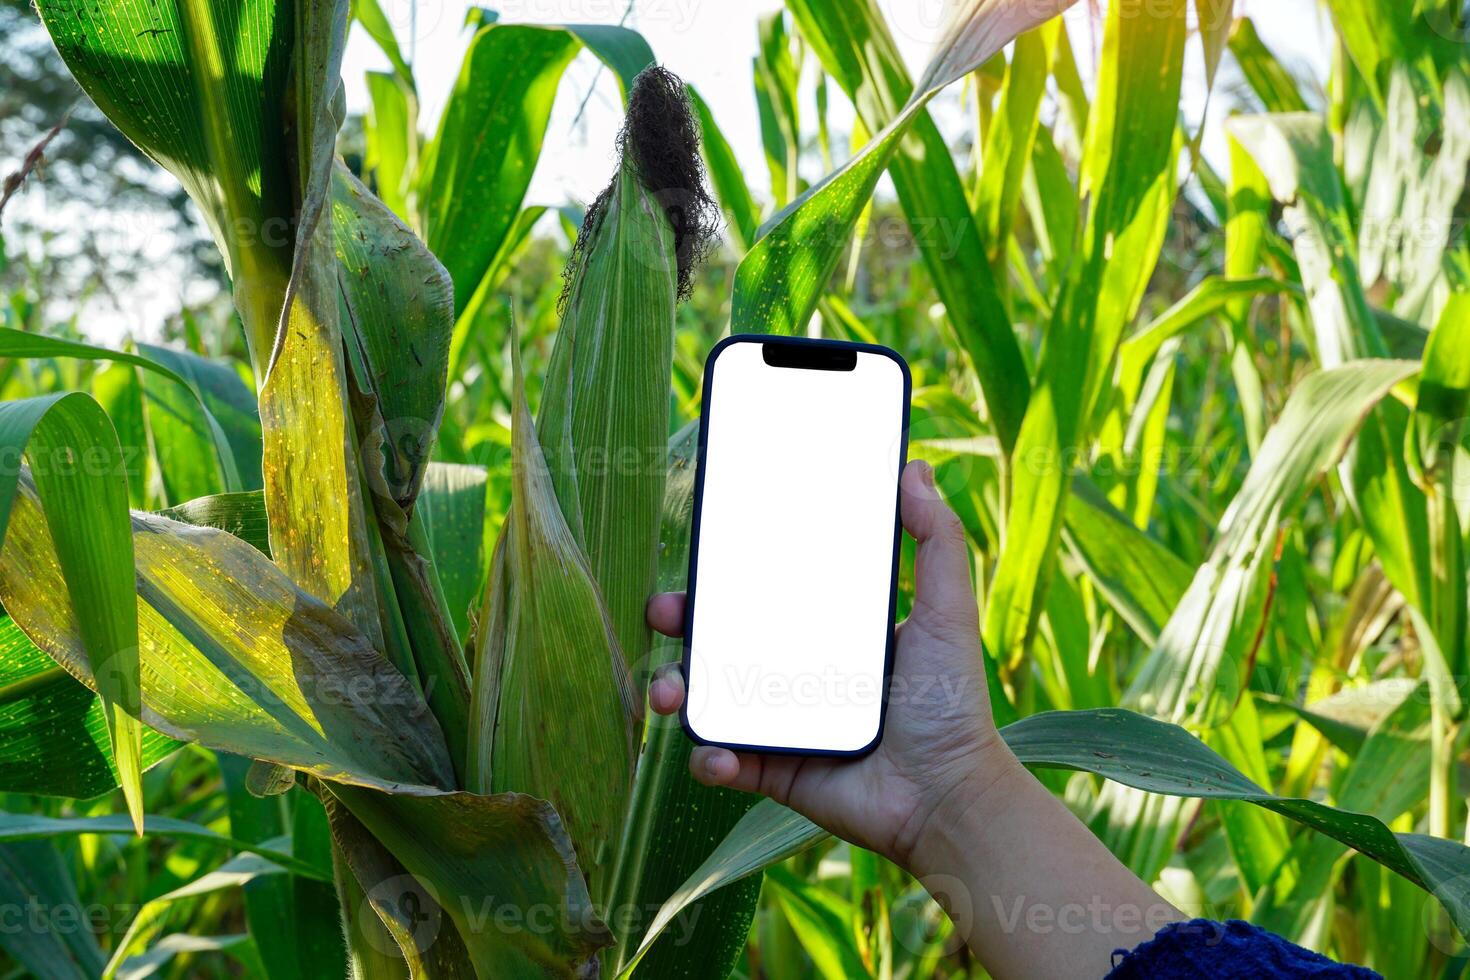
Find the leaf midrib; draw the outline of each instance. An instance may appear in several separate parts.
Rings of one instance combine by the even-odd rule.
[[[230,121],[231,113],[226,87],[224,58],[208,0],[179,0],[180,23],[185,34],[190,66],[189,77],[198,100],[199,119],[207,160],[223,196],[228,218],[236,220],[259,211],[258,203],[249,191]],[[238,259],[240,266],[231,271],[237,283],[254,279],[264,265],[253,246],[226,230],[231,260]]]

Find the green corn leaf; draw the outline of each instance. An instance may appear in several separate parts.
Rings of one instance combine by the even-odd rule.
[[[501,304],[501,288],[520,256],[532,240],[531,232],[549,208],[535,204],[521,210],[466,307],[456,320],[451,343],[449,377],[453,379],[462,377],[466,351],[476,345],[496,351],[502,350],[509,333],[509,310]],[[502,378],[504,362],[487,361],[481,365],[486,369],[486,380],[492,386],[499,403],[510,404]]]
[[[1298,705],[1291,701],[1257,693],[1254,700],[1289,710],[1315,728],[1337,748],[1350,757],[1354,757],[1361,751],[1368,734],[1390,710],[1402,703],[1420,684],[1416,679],[1399,677],[1370,682],[1361,686],[1347,688],[1305,705]]]
[[[1430,610],[1434,593],[1429,550],[1428,510],[1425,494],[1413,479],[1404,453],[1411,412],[1394,400],[1376,406],[1364,423],[1343,467],[1356,509],[1385,574],[1413,607]],[[1463,607],[1463,595],[1455,602]]]
[[[1267,792],[1184,729],[1120,709],[1044,712],[1003,727],[1000,734],[1021,762],[1031,766],[1089,772],[1134,789],[1165,796],[1248,802],[1292,819],[1375,860],[1435,896],[1462,931],[1470,929],[1470,884],[1463,872],[1470,853],[1466,845],[1418,834],[1392,832],[1375,816],[1334,808],[1315,801],[1282,797]],[[761,800],[659,912],[644,941],[640,954],[687,904],[826,840],[827,833],[805,818],[771,800]],[[637,956],[618,978],[634,975]]]
[[[268,557],[270,553],[268,519],[266,515],[263,492],[255,491],[246,493],[218,494],[191,500],[159,512],[159,516],[185,524],[219,529],[245,542]]]
[[[161,938],[149,949],[133,958],[113,975],[119,980],[142,980],[169,966],[176,959],[187,958],[192,966],[196,958],[208,954],[227,954],[246,975],[256,975],[264,969],[252,937],[247,934],[235,934],[200,936],[184,933],[174,933]]]
[[[1470,76],[1465,65],[1459,63],[1440,82],[1409,66],[1395,64],[1389,76],[1384,120],[1369,125],[1367,115],[1355,116],[1345,140],[1372,139],[1360,152],[1368,171],[1357,222],[1359,262],[1364,283],[1391,297],[1381,303],[1402,318],[1428,325],[1435,323],[1450,289],[1443,258],[1452,243],[1458,203],[1465,188],[1470,154],[1470,129],[1450,122],[1470,117]]]
[[[200,208],[224,256],[259,378],[273,347],[292,261],[293,194],[296,186],[289,162],[287,109],[293,46],[300,39],[290,6],[259,0],[206,3],[195,0],[133,0],[89,6],[62,0],[46,0],[36,6],[68,69],[101,109],[126,136],[177,177]]]
[[[459,635],[462,639],[468,635],[470,608],[481,594],[483,585],[486,494],[488,475],[483,467],[458,464],[429,463],[416,516],[423,520],[432,547],[435,569]]]
[[[124,473],[128,483],[130,506],[145,510],[152,501],[152,491],[158,484],[155,462],[146,450],[148,443],[147,423],[144,412],[142,383],[137,370],[127,364],[114,363],[92,374],[89,390],[112,422],[121,447],[138,447],[124,449]],[[210,455],[218,451],[211,446]],[[12,360],[8,364],[15,365],[20,362]]]
[[[1256,807],[1216,806],[1229,848],[1247,892],[1253,898],[1274,879],[1292,880],[1297,872],[1290,854],[1291,844],[1287,824],[1280,816]],[[1258,785],[1272,785],[1264,747],[1265,737],[1255,705],[1256,696],[1248,690],[1243,694],[1227,722],[1208,733],[1207,744]]]
[[[230,364],[213,362],[192,353],[148,344],[137,344],[140,354],[186,381],[189,393],[176,385],[163,385],[161,371],[144,371],[142,375],[147,421],[153,438],[155,457],[167,452],[170,458],[158,460],[167,487],[169,469],[179,464],[181,455],[190,451],[208,460],[211,442],[220,453],[217,484],[198,493],[171,492],[170,499],[177,502],[210,493],[259,490],[262,486],[260,425],[254,395]],[[192,401],[185,395],[196,394]]]
[[[1392,387],[1419,369],[1415,362],[1364,360],[1313,374],[1297,386],[1254,460],[1242,487],[1223,518],[1208,559],[1199,569],[1125,696],[1124,704],[1167,719],[1207,724],[1219,719],[1219,709],[1233,700],[1258,638],[1280,522],[1298,506],[1312,486],[1342,455],[1365,416]]]
[[[1045,269],[1050,282],[1062,282],[1070,265],[1078,229],[1080,202],[1071,176],[1051,133],[1044,129],[1038,129],[1033,142],[1032,160],[1023,185],[1023,198],[1037,245],[1046,263]],[[1049,303],[1042,312],[1050,313]]]
[[[116,945],[101,975],[104,980],[130,976],[147,961],[151,965],[156,961],[148,956],[149,951],[158,949],[157,943],[167,927],[174,904],[236,888],[244,888],[252,883],[284,874],[284,869],[258,854],[246,853],[233,858],[202,876],[143,904]],[[262,937],[263,945],[269,945],[280,937]]]
[[[337,780],[332,790],[408,870],[455,898],[448,911],[465,917],[459,924],[476,962],[498,976],[496,965],[560,957],[579,964],[604,940],[605,931],[587,907],[586,892],[560,821],[548,805],[525,797],[482,797],[442,792],[453,780],[452,766],[424,702],[347,621],[294,587],[264,556],[240,540],[213,529],[190,528],[148,515],[134,514],[145,715],[151,726],[215,749],[244,754]],[[0,600],[50,653],[87,683],[70,605],[55,600],[62,587],[34,490],[22,482],[0,564]],[[487,896],[505,897],[522,907],[568,908],[569,918],[548,933],[527,933],[523,943],[507,943],[467,918]],[[124,825],[118,817],[108,821],[28,824],[10,832],[0,820],[0,840],[71,830],[114,830]],[[299,861],[271,852],[264,856],[297,869]],[[249,843],[229,840],[230,847],[260,850]],[[173,822],[158,822],[164,832],[181,831]],[[464,853],[443,845],[450,840],[463,843]]]
[[[1017,40],[1003,85],[1000,105],[988,131],[981,159],[983,167],[974,202],[974,210],[993,263],[1001,255],[1010,236],[1013,219],[1021,197],[1024,173],[1033,153],[1033,145],[1039,124],[1039,111],[1062,21],[1054,19],[1041,27],[1021,35]]]
[[[1137,399],[1146,367],[1166,341],[1205,319],[1216,315],[1235,304],[1261,296],[1291,292],[1291,286],[1278,280],[1266,278],[1230,279],[1212,276],[1204,279],[1187,294],[1124,341],[1119,347],[1117,387],[1125,403],[1131,405]]]
[[[768,799],[760,799],[673,895],[666,900],[651,923],[639,947],[618,974],[618,980],[630,978],[655,941],[685,908],[727,885],[758,873],[825,840],[829,835],[815,824],[795,812]]]
[[[99,698],[65,671],[54,659],[34,645],[8,617],[0,617],[0,792],[89,799],[115,789],[119,783],[107,728],[106,713]],[[145,726],[142,733],[141,766],[144,771],[179,748],[179,743]]]
[[[1071,709],[1101,707],[1115,701],[1107,671],[1100,659],[1094,659],[1094,646],[1092,629],[1083,597],[1085,589],[1063,576],[1058,576],[1048,594],[1042,634],[1050,648],[1053,657],[1039,660],[1042,684],[1049,704],[1053,707]]]
[[[52,596],[76,607],[81,614],[74,617],[75,639],[73,674],[84,672],[95,678],[115,765],[134,824],[142,831],[142,688],[139,664],[139,623],[133,589],[133,542],[128,523],[128,494],[116,432],[96,401],[81,393],[63,393],[0,404],[0,449],[6,462],[0,472],[0,544],[7,553],[22,551],[27,528],[17,511],[24,511],[51,525],[45,548],[53,562]],[[23,482],[22,454],[31,461],[31,475]],[[2,605],[14,618],[16,611],[8,601]]]
[[[364,29],[386,56],[396,76],[412,86],[413,76],[411,68],[404,57],[391,23],[378,0],[351,0],[351,15]]]
[[[337,796],[322,790],[322,800],[337,860],[338,886],[354,975],[372,978],[472,978],[475,972],[457,925],[449,919],[431,887],[409,873],[402,863],[362,824]]]
[[[243,541],[262,554],[270,557],[270,522],[266,516],[265,493],[258,491],[249,494],[217,494],[212,497],[202,497],[159,512],[159,516],[197,527],[216,527]],[[397,644],[387,652],[393,664],[417,686],[419,676],[404,623],[399,614]],[[399,611],[397,595],[392,592],[392,571],[384,566],[378,583],[379,599],[395,611]],[[423,617],[427,621],[432,610]]]
[[[489,266],[518,213],[535,166],[561,74],[579,49],[575,38],[561,29],[527,25],[491,25],[478,31],[473,38],[419,178],[421,224],[428,247],[443,263],[454,283],[454,310],[462,312]]]
[[[1273,198],[1284,206],[1284,216],[1300,268],[1300,275],[1312,316],[1317,360],[1323,367],[1332,367],[1357,357],[1384,357],[1387,349],[1367,299],[1357,263],[1357,250],[1346,194],[1335,165],[1331,138],[1321,117],[1304,113],[1275,115],[1237,116],[1227,122],[1227,131],[1251,154],[1267,181]],[[1331,248],[1319,247],[1319,243],[1332,242]]]
[[[259,843],[238,840],[197,823],[170,817],[147,815],[145,819],[145,834],[207,843],[214,846],[256,854],[290,871],[318,880],[329,880],[330,869],[313,865],[294,857],[279,840]],[[131,819],[125,815],[57,818],[37,815],[0,812],[0,843],[66,838],[84,835],[114,835],[131,833],[132,829]]]
[[[417,166],[416,99],[392,73],[369,72],[365,76],[370,102],[363,124],[365,148],[363,170],[371,173],[374,187],[378,196],[390,210],[406,221],[412,217],[409,201],[409,181]]]
[[[462,312],[501,251],[518,214],[538,158],[551,109],[563,71],[584,44],[613,69],[626,92],[635,74],[654,59],[640,34],[621,27],[586,25],[570,27],[492,23],[476,32],[420,174],[421,223],[427,244],[448,270],[454,284],[455,311]]]
[[[917,110],[911,109],[866,145],[847,165],[831,174],[762,225],[758,237],[738,266],[732,303],[731,330],[738,333],[765,332],[789,334],[802,332],[836,266],[846,243],[848,230],[854,227],[880,177]]]
[[[1247,151],[1232,137],[1227,135],[1230,161],[1230,173],[1226,211],[1225,242],[1225,274],[1232,279],[1244,279],[1255,275],[1258,271],[1268,230],[1270,193],[1265,177]],[[1233,340],[1231,371],[1235,382],[1249,446],[1253,454],[1258,451],[1268,425],[1261,377],[1253,359],[1255,343],[1249,318],[1253,303],[1249,297],[1238,297],[1226,305],[1226,313]]]
[[[258,950],[270,977],[303,978],[341,973],[345,975],[346,965],[340,929],[337,924],[335,895],[329,882],[285,875],[263,874],[241,884],[246,918],[251,935],[268,938]],[[248,787],[249,774],[255,764],[250,760],[219,752],[217,759],[227,805],[231,837],[264,843],[291,831],[293,853],[320,867],[332,868],[330,851],[311,853],[310,832],[296,833],[280,797],[258,797]],[[287,793],[294,821],[302,824],[313,805],[320,821],[326,820],[318,803],[302,790]]]
[[[829,980],[843,980],[870,975],[855,942],[851,924],[856,914],[850,902],[817,884],[809,883],[782,867],[772,867],[765,874],[765,888],[782,912],[808,955],[817,974]]]
[[[0,951],[36,980],[90,980],[100,975],[106,960],[93,933],[85,928],[61,929],[37,928],[27,925],[22,916],[15,916],[10,926],[0,933]],[[83,908],[82,901],[69,868],[54,845],[49,840],[0,845],[0,901],[8,908],[19,910],[35,907],[50,910]]]
[[[890,165],[899,196],[951,325],[978,376],[996,432],[1007,451],[1013,445],[1027,401],[1030,379],[990,270],[985,244],[969,215],[969,203],[945,141],[924,108],[937,91],[982,64],[1014,38],[1071,6],[1069,0],[1034,5],[1003,0],[969,0],[955,5],[937,53],[919,84],[913,86],[875,2],[792,0],[788,4],[807,42],[852,100],[866,129],[875,135],[862,151],[765,224],[762,237],[740,264],[732,304],[733,331],[799,333],[808,320],[883,170]]]
[[[193,420],[202,418],[211,447],[210,458],[200,459],[196,463],[217,463],[218,468],[210,470],[224,486],[206,488],[199,495],[241,485],[244,479],[254,479],[252,489],[259,486],[259,427],[252,404],[239,398],[240,381],[233,371],[228,371],[233,384],[223,378],[224,367],[212,365],[194,356],[142,344],[138,355],[0,327],[0,355],[17,358],[59,357],[109,361],[141,368],[183,389],[193,400],[192,406],[184,403],[177,392],[165,393],[161,386],[146,387],[151,400],[159,404],[160,412],[187,415],[185,427],[197,433],[200,427]],[[228,418],[233,439],[214,413],[218,410]],[[176,429],[164,438],[180,438]],[[163,419],[152,419],[155,428]]]
[[[1091,772],[1131,787],[1153,793],[1224,800],[1244,800],[1286,816],[1325,835],[1324,845],[1339,848],[1338,841],[1381,863],[1438,897],[1462,929],[1470,920],[1470,888],[1461,875],[1445,875],[1443,865],[1446,843],[1463,863],[1470,854],[1465,846],[1417,835],[1393,833],[1376,817],[1346,809],[1334,809],[1318,802],[1280,797],[1266,792],[1184,730],[1115,708],[1092,712],[1045,713],[1022,720],[1004,731],[1007,743],[1022,761],[1032,765],[1057,766]]]
[[[1237,19],[1229,34],[1228,45],[1249,85],[1261,101],[1267,111],[1272,113],[1305,112],[1309,108],[1302,96],[1297,82],[1262,41],[1253,21],[1247,16]]]
[[[1110,504],[1098,488],[1078,478],[1068,498],[1063,539],[1088,576],[1119,616],[1147,643],[1154,644],[1190,582],[1192,569],[1172,552],[1138,527]]]
[[[1141,386],[1137,402],[1132,409],[1119,451],[1126,470],[1137,467],[1136,475],[1126,478],[1122,486],[1126,507],[1136,525],[1146,527],[1150,522],[1161,477],[1161,466],[1156,462],[1166,459],[1173,395],[1182,339],[1175,337],[1165,342],[1152,363]]]
[[[1362,812],[1389,823],[1426,797],[1429,782],[1430,754],[1428,742],[1430,705],[1426,684],[1394,691],[1401,699],[1373,726],[1333,794],[1333,802],[1342,809]],[[1298,860],[1300,874],[1276,879],[1252,912],[1252,919],[1279,933],[1312,942],[1309,924],[1331,899],[1333,883],[1347,849],[1337,839],[1313,837]]]
[[[441,737],[420,696],[343,617],[305,594],[258,551],[235,537],[210,528],[195,528],[135,512],[131,524],[135,569],[129,569],[128,601],[139,623],[134,643],[140,665],[144,722],[169,736],[319,774],[386,787],[452,785],[453,772]],[[33,489],[22,481],[0,560],[0,601],[27,635],[85,685],[94,686],[73,601],[69,600],[47,523]]]
[[[331,209],[343,330],[349,346],[351,370],[361,388],[371,394],[383,428],[383,476],[393,500],[406,510],[413,508],[444,409],[450,341],[454,323],[452,287],[445,269],[414,234],[339,161],[334,165]]]
[[[1003,545],[987,605],[983,633],[988,650],[1004,664],[1016,662],[1025,652],[1034,633],[1052,571],[1070,477],[1065,460],[1089,441],[1088,427],[1127,322],[1135,314],[1159,254],[1175,190],[1178,139],[1174,118],[1182,77],[1186,2],[1177,0],[1143,17],[1130,16],[1116,6],[1109,9],[1096,106],[1092,110],[1081,174],[1082,194],[1093,198],[1080,251],[1074,260],[1042,345],[1036,383],[1017,442]],[[994,706],[1008,718],[1007,701]]]
[[[785,206],[804,189],[798,172],[801,138],[797,91],[801,69],[792,54],[791,42],[783,12],[779,10],[758,19],[758,51],[752,62],[761,129],[774,197],[778,205]]]
[[[587,24],[572,24],[561,27],[573,36],[605,66],[613,72],[625,105],[630,95],[636,78],[645,68],[657,62],[647,42],[639,32],[617,25]]]
[[[1463,479],[1463,459],[1456,465],[1461,435],[1470,406],[1470,360],[1464,353],[1470,346],[1470,294],[1455,294],[1449,299],[1426,348],[1416,404],[1410,423],[1404,457],[1411,475],[1426,492],[1431,554],[1428,612],[1433,616],[1438,648],[1449,655],[1443,670],[1451,677],[1463,676],[1470,654],[1465,651],[1465,560],[1461,543],[1462,518],[1456,507],[1456,479]]]
[[[475,693],[468,777],[470,788],[484,792],[525,792],[550,801],[566,823],[595,898],[602,896],[632,778],[635,718],[640,712],[613,625],[589,563],[562,516],[521,385],[517,355],[516,410],[513,420],[513,504],[498,547],[505,553],[490,591],[501,590],[503,609],[491,613],[474,675]]]
[[[1341,41],[1361,75],[1377,108],[1384,108],[1389,81],[1387,76],[1396,64],[1412,63],[1421,59],[1443,66],[1463,64],[1462,29],[1456,27],[1456,9],[1447,3],[1442,10],[1433,9],[1435,5],[1406,5],[1386,2],[1356,3],[1345,0],[1330,0],[1327,4]]]

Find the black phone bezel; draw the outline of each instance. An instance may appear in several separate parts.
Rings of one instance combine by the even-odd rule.
[[[690,677],[693,617],[697,593],[696,574],[703,501],[709,411],[712,404],[714,367],[721,352],[738,343],[757,343],[763,345],[762,357],[770,364],[767,345],[775,345],[783,355],[804,354],[822,359],[830,352],[844,358],[851,353],[854,367],[857,353],[875,354],[889,358],[899,366],[903,382],[901,431],[898,462],[899,480],[907,461],[912,379],[908,365],[899,353],[882,345],[842,341],[759,334],[737,334],[722,339],[710,352],[705,362],[687,572],[681,668],[687,689]],[[835,750],[761,744],[734,743],[704,739],[692,728],[687,715],[688,696],[680,706],[679,719],[686,736],[697,745],[719,746],[736,751],[827,758],[860,758],[873,752],[881,742],[884,733],[894,660],[896,606],[902,535],[900,512],[902,491],[895,486],[894,526],[882,694],[877,729],[871,742],[854,750]],[[827,367],[815,362],[809,369],[828,370],[849,370],[836,358],[829,358]],[[788,364],[774,366],[808,367]]]

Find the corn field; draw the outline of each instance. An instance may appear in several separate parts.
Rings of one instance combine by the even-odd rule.
[[[929,64],[912,75],[875,0],[796,0],[751,20],[759,132],[732,132],[631,26],[513,23],[483,9],[437,124],[422,124],[420,79],[378,0],[35,0],[36,13],[69,72],[106,118],[189,195],[227,271],[233,308],[197,311],[163,343],[96,344],[83,322],[48,321],[12,249],[0,342],[0,977],[575,977],[924,978],[984,976],[919,881],[771,801],[696,783],[687,737],[644,704],[650,673],[680,652],[644,624],[646,597],[683,586],[704,355],[726,333],[806,334],[892,345],[915,373],[910,456],[928,460],[969,535],[992,705],[1008,745],[1138,875],[1191,914],[1242,919],[1389,977],[1461,977],[1470,961],[1470,625],[1470,440],[1470,23],[1459,0],[1323,0],[1333,48],[1323,86],[1283,62],[1231,0],[1109,0],[1061,20],[1073,0],[951,0]],[[529,197],[555,100],[577,58],[617,79],[623,129],[584,208]],[[371,111],[348,120],[341,73],[346,35],[362,28],[392,67],[366,77]],[[1216,133],[1183,113],[1186,63],[1203,65]],[[771,196],[754,194],[731,146],[759,143],[770,171]],[[912,541],[905,542],[899,614],[912,602]],[[850,141],[827,125],[829,104],[853,112]],[[36,153],[5,196],[43,178]]]

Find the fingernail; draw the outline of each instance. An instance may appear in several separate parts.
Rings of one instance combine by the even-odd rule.
[[[718,773],[717,758],[712,756],[705,759],[704,768],[707,775],[712,778],[717,777]]]
[[[934,472],[932,467],[927,461],[919,460],[920,474],[922,480],[927,487],[934,488]]]

